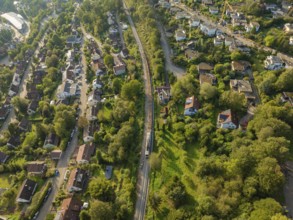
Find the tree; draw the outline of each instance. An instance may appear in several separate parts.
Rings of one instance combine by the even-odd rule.
[[[108,54],[104,57],[104,62],[106,66],[110,69],[112,69],[114,65],[114,60],[112,56]]]
[[[187,194],[185,190],[185,186],[184,185],[180,180],[178,176],[174,176],[171,181],[171,183],[167,186],[166,193],[168,197],[173,203],[175,207],[176,208],[177,208],[182,205],[186,202],[186,198]]]
[[[104,179],[98,178],[100,179],[96,178],[89,183],[89,191],[91,195],[92,198],[98,199],[101,201],[105,202],[109,202],[114,201],[116,196],[115,193],[114,188],[111,183],[110,181]]]
[[[253,205],[254,209],[251,213],[250,218],[250,220],[269,220],[275,215],[278,213],[282,213],[282,207],[278,202],[271,198],[268,198],[257,201],[255,201]]]
[[[121,93],[121,97],[126,100],[135,100],[141,95],[142,91],[142,87],[141,83],[137,80],[131,80],[131,81],[126,83],[122,86]]]
[[[279,186],[283,184],[284,182],[284,176],[279,165],[278,164],[276,159],[274,158],[267,157],[262,160],[261,160],[256,168],[256,172],[258,176],[260,190],[267,195],[272,195],[279,190]]]
[[[57,55],[53,54],[52,55],[47,57],[46,60],[46,64],[48,68],[53,67],[57,68],[59,63],[59,57],[58,59]]]
[[[112,88],[115,94],[119,94],[121,90],[122,84],[121,80],[119,78],[115,78],[112,82]]]
[[[277,82],[276,81],[276,86],[280,92],[281,91],[293,92],[293,70],[291,69],[287,69],[279,76]]]
[[[200,94],[205,100],[209,100],[215,98],[218,92],[216,87],[213,86],[208,83],[203,83],[200,88]]]
[[[84,210],[82,210],[79,215],[80,219],[81,220],[91,220],[91,217],[88,211]]]
[[[114,215],[114,211],[112,206],[110,203],[104,202],[98,200],[94,200],[91,204],[90,210],[89,211],[91,218],[91,219],[98,220],[113,219]]]
[[[159,211],[162,200],[160,196],[159,195],[155,193],[151,193],[149,197],[149,200],[150,206],[153,210],[155,212]]]
[[[16,96],[12,98],[11,103],[14,107],[16,111],[22,114],[26,114],[27,109],[28,105],[28,100],[25,99],[18,96]]]
[[[231,109],[234,112],[244,112],[246,107],[246,100],[244,94],[239,94],[238,92],[232,91],[225,91],[220,97],[220,101],[221,105],[223,105],[227,108]]]
[[[149,161],[150,166],[153,171],[160,171],[162,164],[162,159],[157,153],[153,152],[152,153],[150,156]]]
[[[80,128],[84,128],[88,126],[89,124],[89,123],[86,117],[82,116],[80,116],[78,120],[78,125]]]

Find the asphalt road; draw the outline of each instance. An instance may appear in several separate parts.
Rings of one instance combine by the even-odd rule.
[[[257,43],[249,39],[248,39],[241,35],[237,34],[235,34],[227,27],[222,26],[217,24],[213,21],[207,17],[203,15],[198,12],[191,9],[185,5],[183,4],[175,4],[175,6],[187,12],[191,15],[197,17],[201,20],[205,22],[205,23],[214,27],[216,27],[224,33],[233,37],[241,42],[245,45],[251,47],[259,49],[263,49],[263,50],[268,52],[275,53],[275,50],[269,47],[264,46]],[[277,56],[290,65],[293,65],[293,58],[285,54],[281,53],[277,53]]]
[[[151,80],[151,76],[146,56],[141,42],[130,14],[124,1],[123,3],[124,9],[126,14],[131,28],[135,39],[138,46],[142,61],[143,68],[144,74],[145,96],[145,112],[144,135],[140,158],[140,164],[144,165],[139,169],[137,182],[136,191],[137,198],[135,208],[135,213],[134,220],[140,220],[144,219],[147,202],[148,195],[149,177],[149,172],[150,168],[147,160],[145,157],[146,137],[148,132],[153,133],[154,111],[153,98],[153,90]],[[153,139],[153,135],[151,135],[151,148],[152,150]]]

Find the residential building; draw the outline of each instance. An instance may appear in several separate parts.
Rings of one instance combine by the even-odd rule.
[[[38,106],[38,101],[36,100],[32,100],[29,105],[28,108],[27,112],[29,116],[30,115],[35,114],[37,110]]]
[[[49,133],[46,137],[44,144],[43,148],[44,147],[45,148],[49,148],[58,147],[60,140],[60,139],[56,134],[51,132],[52,133]]]
[[[126,73],[126,65],[122,63],[119,64],[114,66],[113,69],[115,75],[121,75],[125,73]]]
[[[291,45],[292,47],[293,43],[293,37],[292,35],[289,39],[289,45]]]
[[[238,72],[243,74],[250,70],[251,70],[251,66],[250,62],[241,60],[237,61],[232,61],[231,63],[231,67],[233,71]]]
[[[88,171],[78,168],[76,168],[72,170],[69,177],[67,185],[67,190],[70,192],[78,192],[83,190],[88,179]]]
[[[98,108],[97,106],[89,106],[91,107],[87,108],[86,117],[88,121],[92,121],[97,120]]]
[[[19,129],[25,132],[26,131],[28,131],[30,127],[30,122],[25,118],[24,118],[19,122],[18,127]]]
[[[199,63],[197,67],[198,71],[199,74],[210,73],[214,68],[213,66],[207,63],[202,62],[200,63]]]
[[[193,50],[188,48],[188,49],[185,50],[185,57],[189,60],[191,60],[197,58],[199,55],[197,51]]]
[[[15,96],[18,92],[19,91],[19,87],[13,84],[11,84],[10,87],[8,94],[11,98],[12,97]]]
[[[13,12],[8,12],[3,14],[2,13],[1,17],[8,21],[10,23],[21,33],[23,33],[26,27],[25,21],[23,17],[19,14],[17,14]]]
[[[59,160],[60,159],[62,155],[62,151],[58,149],[54,149],[56,150],[51,151],[50,155],[52,160]]]
[[[271,55],[269,56],[268,56],[264,62],[264,65],[266,69],[271,70],[276,70],[280,69],[284,67],[284,63],[280,58],[276,56]]]
[[[90,92],[88,96],[87,104],[90,106],[96,106],[100,101],[101,103],[101,96],[99,91],[97,90],[93,90],[95,91]]]
[[[258,22],[250,22],[250,23],[245,25],[245,28],[246,32],[250,32],[254,29],[257,33],[259,31],[260,25]]]
[[[37,187],[37,183],[35,181],[28,179],[26,179],[23,183],[21,187],[18,195],[17,196],[16,202],[21,203],[30,203],[32,199],[34,193]]]
[[[84,128],[83,135],[83,139],[85,143],[86,143],[90,142],[94,140],[94,134],[97,129],[94,123],[89,123],[89,125]]]
[[[191,96],[186,99],[184,111],[184,115],[186,116],[190,116],[195,115],[198,111],[200,107],[200,104],[198,100],[195,96]]]
[[[57,90],[57,98],[60,100],[64,100],[64,99],[78,95],[78,86],[76,84],[72,84],[68,81],[64,81],[61,85],[60,84]]]
[[[109,180],[112,178],[113,168],[113,166],[109,165],[106,166],[105,175],[106,179]]]
[[[290,106],[293,107],[293,92],[283,92],[281,96],[281,101],[285,103],[287,103],[285,102],[289,103]]]
[[[225,46],[230,46],[233,42],[235,40],[231,37],[227,37],[226,35],[225,40]]]
[[[247,100],[253,101],[255,98],[250,82],[246,80],[230,80],[230,88],[239,93],[240,93],[244,94]]]
[[[234,27],[241,26],[245,26],[247,23],[247,21],[243,13],[237,12],[235,13],[234,13],[230,15],[231,19],[232,26]]]
[[[7,143],[7,146],[14,148],[18,147],[21,143],[20,140],[20,138],[19,133],[18,135],[14,135],[10,137]]]
[[[4,164],[7,160],[9,157],[8,155],[3,152],[0,152],[0,164]]]
[[[293,32],[293,24],[289,23],[287,23],[284,25],[284,29],[285,33],[290,34],[292,34]]]
[[[217,121],[217,126],[218,128],[229,129],[235,129],[237,128],[237,124],[235,116],[233,115],[232,114],[230,109],[224,111],[220,113],[219,113]]]
[[[181,12],[177,12],[175,16],[176,21],[177,20],[182,19],[189,19],[190,17],[190,16],[187,12],[183,11],[179,11]]]
[[[203,73],[199,75],[200,86],[201,85],[204,83],[207,83],[211,85],[216,85],[217,83],[217,79],[215,75],[208,73]]]
[[[84,144],[79,147],[76,159],[76,162],[79,164],[89,163],[90,161],[90,159],[93,154],[95,150],[95,147],[93,143],[89,144]]]
[[[180,41],[182,41],[186,39],[186,34],[185,30],[181,29],[177,29],[175,32],[175,38],[177,42]]]
[[[35,175],[40,175],[40,176],[44,175],[47,169],[47,167],[45,163],[46,162],[40,161],[37,161],[33,162],[29,162],[27,165],[27,170],[28,174]]]
[[[225,38],[222,38],[217,36],[217,37],[214,38],[213,42],[215,46],[223,45],[224,41],[225,43]]]
[[[201,1],[203,5],[208,6],[212,6],[214,4],[213,1],[214,0],[203,0]]]
[[[215,27],[213,27],[209,25],[201,23],[200,26],[200,30],[206,35],[210,37],[212,37],[216,35],[217,28]]]
[[[200,24],[200,19],[193,17],[189,20],[189,23],[190,27],[198,27]]]
[[[209,8],[209,12],[214,15],[218,14],[219,13],[219,9],[217,7],[211,6]]]
[[[82,209],[82,207],[83,203],[77,198],[73,197],[68,197],[70,198],[67,198],[62,201],[61,208],[57,213],[54,219],[55,220],[78,220],[80,219],[79,215]]]
[[[10,108],[9,108],[2,106],[0,109],[0,120],[5,120],[8,115],[10,111]]]
[[[160,104],[164,104],[163,105],[168,103],[171,97],[171,90],[170,86],[160,86],[162,87],[157,87],[156,90],[158,94],[158,97]]]

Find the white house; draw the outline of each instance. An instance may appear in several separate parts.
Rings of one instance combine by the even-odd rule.
[[[289,40],[289,45],[293,45],[293,36],[291,36]]]
[[[98,81],[100,80],[95,79],[92,84],[94,90],[99,89],[101,89],[103,86],[101,82]]]
[[[237,128],[237,124],[235,120],[235,118],[232,114],[230,109],[229,109],[225,111],[224,111],[220,113],[219,113],[217,121],[217,126],[218,128],[229,129],[235,129]]]
[[[88,177],[88,172],[85,170],[79,168],[74,168],[70,174],[67,185],[67,188],[69,192],[77,192],[82,191],[87,181]]]
[[[182,41],[186,39],[186,33],[183,29],[179,29],[175,31],[175,37],[176,41]]]
[[[215,7],[211,6],[210,8],[209,6],[209,12],[214,15],[218,14],[219,11],[217,7]]]
[[[284,67],[284,63],[283,62],[279,57],[270,55],[271,56],[268,56],[264,62],[264,65],[266,69],[271,70],[276,70],[280,69]]]
[[[77,95],[77,92],[78,88],[76,84],[72,84],[68,81],[64,81],[61,85],[60,84],[57,90],[57,94],[56,95],[59,100],[63,100],[69,97],[72,97]]]
[[[250,22],[250,23],[245,25],[245,28],[246,32],[249,32],[253,30],[254,27],[255,29],[255,31],[258,32],[260,27],[260,24],[257,22]]]
[[[200,20],[196,18],[191,18],[189,21],[190,28],[191,27],[198,27],[200,24]]]
[[[200,27],[201,31],[206,35],[210,37],[211,37],[216,35],[217,28],[215,27],[213,27],[209,25],[205,24],[201,24]]]
[[[285,33],[289,33],[287,34],[293,33],[293,24],[289,23],[287,23],[284,25],[284,29]]]

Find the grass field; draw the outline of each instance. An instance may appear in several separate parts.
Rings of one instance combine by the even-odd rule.
[[[0,177],[0,188],[9,188],[10,186],[10,182],[11,178],[8,176],[11,174],[1,174]]]

